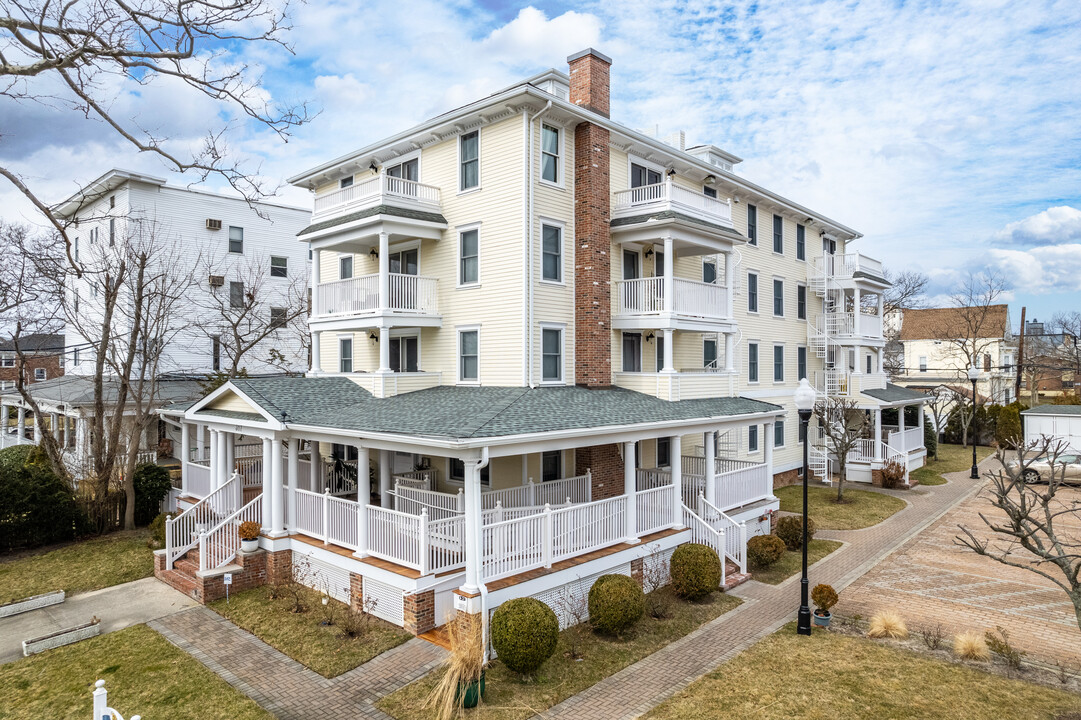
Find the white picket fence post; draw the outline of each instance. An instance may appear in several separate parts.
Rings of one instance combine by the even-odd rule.
[[[328,486],[324,491],[324,494],[322,500],[322,517],[323,539],[324,545],[328,545],[330,537],[329,532],[329,504],[330,490]]]
[[[107,692],[104,687],[105,681],[100,679],[95,682],[95,689],[93,692],[93,720],[123,720],[123,716],[118,712],[108,706],[107,696]],[[133,715],[130,720],[141,720],[140,715]]]
[[[542,549],[544,568],[551,568],[552,564],[554,535],[552,511],[550,505],[546,504],[543,511],[544,517],[543,521],[542,542]]]
[[[420,516],[419,534],[420,570],[421,577],[429,574],[430,562],[430,531],[428,523],[428,515],[427,508],[422,508]]]
[[[205,571],[207,568],[207,552],[206,539],[207,533],[205,529],[199,532],[199,539],[198,544],[200,557],[199,562],[201,571]]]
[[[739,565],[741,574],[746,574],[747,570],[746,550],[747,542],[747,534],[746,521],[739,524],[739,539],[741,551],[740,556],[740,561]]]
[[[456,508],[458,513],[464,513],[464,494],[462,488],[458,488],[456,499]]]
[[[592,480],[591,469],[587,469],[586,476],[586,489],[587,491],[586,502],[592,502]]]
[[[532,478],[529,478],[527,495],[528,499],[528,506],[536,506],[536,489],[535,484]]]
[[[165,565],[165,570],[173,570],[173,536],[172,527],[173,519],[171,515],[167,514],[165,524],[165,542],[166,546]]]

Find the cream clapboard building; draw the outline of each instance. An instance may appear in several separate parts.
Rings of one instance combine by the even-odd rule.
[[[209,580],[218,569],[251,561],[230,538],[236,521],[259,519],[271,569],[305,558],[342,599],[375,598],[378,614],[420,634],[457,609],[476,613],[516,596],[587,590],[595,576],[665,562],[674,546],[690,540],[712,544],[726,560],[726,578],[745,573],[746,537],[769,529],[774,483],[793,482],[801,463],[798,422],[790,399],[801,375],[813,380],[821,394],[847,395],[879,419],[856,459],[855,479],[872,480],[872,471],[892,456],[922,462],[922,433],[882,426],[880,410],[919,404],[921,395],[888,385],[881,371],[881,315],[861,315],[862,295],[885,289],[882,265],[847,248],[860,234],[744,179],[733,171],[740,158],[712,145],[683,148],[643,135],[609,119],[609,58],[591,49],[570,57],[570,75],[552,70],[289,179],[314,193],[313,223],[297,236],[313,249],[312,368],[307,378],[276,381],[239,380],[166,415],[194,439],[210,429],[210,451],[185,467],[185,491],[193,508],[171,522],[158,576],[207,600],[220,590]],[[201,507],[219,508],[214,526],[196,528]],[[816,473],[826,475],[827,452],[817,448]],[[194,585],[184,569],[203,569]]]

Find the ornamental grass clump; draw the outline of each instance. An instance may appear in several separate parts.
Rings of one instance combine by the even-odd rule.
[[[747,559],[752,568],[765,569],[770,567],[782,558],[786,549],[784,542],[775,535],[759,535],[749,539],[747,543]]]
[[[511,670],[521,675],[528,676],[534,674],[554,652],[559,638],[559,621],[553,610],[541,601],[526,597],[510,600],[500,605],[493,615],[490,627],[492,644],[500,660]]]
[[[990,660],[990,652],[984,637],[976,631],[966,631],[955,636],[953,642],[953,652],[958,658],[983,662]]]
[[[872,638],[879,638],[902,639],[908,636],[907,627],[902,617],[896,612],[892,610],[885,610],[877,613],[871,618],[870,625],[867,635]]]
[[[467,693],[465,688],[482,680],[485,668],[483,632],[480,618],[459,613],[446,627],[451,650],[444,662],[444,673],[425,701],[424,708],[432,710],[435,720],[450,720],[463,709]]]
[[[782,540],[788,550],[793,551],[801,549],[802,545],[802,516],[796,515],[783,516],[777,523],[776,530],[776,536]],[[807,530],[808,542],[813,539],[816,529],[813,519],[808,518]]]
[[[688,600],[698,600],[707,596],[719,587],[721,575],[721,561],[716,551],[703,544],[689,543],[677,547],[670,560],[670,573],[673,590],[680,598]]]
[[[588,606],[591,626],[598,632],[605,635],[619,635],[642,617],[645,607],[644,593],[636,581],[625,575],[612,574],[604,575],[597,579],[591,588],[588,597]]]

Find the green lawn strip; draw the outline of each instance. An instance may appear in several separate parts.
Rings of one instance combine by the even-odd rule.
[[[751,568],[752,578],[761,582],[775,585],[780,583],[789,577],[800,572],[802,568],[802,551],[796,551],[787,551],[778,562],[766,569],[757,569]],[[810,565],[825,557],[840,547],[843,543],[836,541],[817,539],[812,539],[808,544],[808,564]]]
[[[754,718],[758,720],[785,720],[796,718],[863,720],[939,720],[943,718],[964,718],[968,720],[1051,720],[1061,713],[1081,710],[1081,697],[1063,691],[985,673],[977,669],[924,656],[864,638],[849,637],[818,630],[809,638],[797,636],[791,623],[671,698],[646,716],[652,720],[718,720],[732,718]]]
[[[963,471],[970,469],[972,462],[972,451],[971,446],[967,447],[953,444],[939,444],[938,449],[938,460],[928,457],[925,462],[925,466],[912,472],[912,477],[922,485],[932,486],[944,484],[948,481],[942,476],[947,473]],[[992,454],[995,449],[988,447],[977,447],[977,460],[981,461]]]
[[[849,483],[844,490],[845,503],[836,503],[837,490],[833,488],[808,488],[809,513],[817,529],[851,530],[869,527],[877,524],[904,508],[906,504],[904,500],[878,492],[853,489]],[[780,500],[780,510],[795,513],[802,513],[802,486],[794,485],[777,489],[773,492]]]
[[[591,686],[694,630],[705,623],[736,607],[742,601],[732,596],[714,592],[706,601],[696,604],[673,599],[671,615],[662,621],[646,616],[620,640],[601,637],[584,628],[563,630],[555,654],[542,666],[533,681],[523,680],[496,660],[486,672],[486,693],[482,706],[467,715],[478,720],[515,720],[528,718]],[[423,708],[424,701],[440,677],[437,671],[378,701],[378,707],[399,720],[429,720],[433,711]],[[577,636],[580,661],[572,657],[570,651]],[[671,593],[670,587],[655,592]]]
[[[237,625],[255,635],[271,646],[325,677],[335,677],[410,639],[412,635],[401,629],[375,617],[370,617],[366,632],[361,637],[348,637],[335,625],[325,625],[321,593],[305,588],[301,590],[306,612],[293,613],[291,600],[283,597],[272,599],[266,588],[256,588],[232,595],[228,603],[223,599],[210,604],[211,608]],[[336,612],[345,612],[345,606],[337,601],[329,600]]]
[[[112,586],[153,575],[153,552],[147,545],[148,532],[144,529],[131,532],[117,532],[105,536],[77,542],[38,554],[28,555],[9,560],[0,560],[0,604],[56,590],[65,590],[68,595]]]
[[[105,679],[109,705],[128,718],[137,714],[145,718],[168,718],[172,720],[261,720],[273,717],[205,667],[145,625],[138,625],[0,666],[0,687],[4,688],[4,701],[0,708],[0,718],[35,720],[42,718],[89,718],[92,714],[92,693],[96,680]]]

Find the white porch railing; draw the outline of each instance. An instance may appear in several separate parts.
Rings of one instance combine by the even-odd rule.
[[[674,296],[670,302],[664,296],[664,277],[651,277],[616,281],[616,292],[618,300],[617,314],[628,315],[671,313],[699,317],[726,318],[730,316],[727,299],[727,290],[725,286],[676,277],[672,279]]]
[[[416,515],[368,505],[368,544],[366,550],[372,555],[419,571],[422,575],[427,574],[427,554],[423,551],[428,545],[428,520],[426,512]]]
[[[186,485],[188,494],[195,497],[204,498],[211,493],[211,474],[209,466],[191,462],[183,464],[182,472],[187,481]]]
[[[746,573],[746,554],[747,532],[746,523],[738,523],[718,508],[707,501],[702,495],[698,497],[699,515],[723,536],[724,555],[739,567],[741,573]]]
[[[428,469],[394,473],[393,476],[394,480],[399,482],[404,485],[409,485],[415,487],[422,487],[432,491],[437,487],[440,476],[438,469],[432,468]]]
[[[682,187],[669,180],[663,182],[614,192],[612,196],[612,207],[613,217],[617,215],[630,216],[637,212],[644,212],[657,209],[667,209],[680,210],[703,219],[728,225],[732,223],[731,205],[729,200],[709,197],[701,192]]]
[[[341,280],[320,283],[316,288],[314,315],[324,315],[374,313],[381,310],[403,313],[438,314],[437,294],[438,290],[438,280],[432,277],[395,273],[390,273],[388,281],[389,291],[386,307],[381,307],[379,274],[373,274]]]
[[[405,200],[438,208],[440,204],[440,191],[438,187],[427,185],[414,181],[389,176],[382,173],[376,176],[355,181],[352,186],[319,195],[314,200],[314,216],[333,211],[344,211],[351,205],[379,204],[383,198],[391,198]]]
[[[688,455],[682,455],[682,469],[685,474],[705,476],[706,467],[704,457],[700,455],[696,456]],[[729,458],[719,458],[715,458],[715,473],[719,474],[730,471],[754,466],[760,464],[753,461],[748,461]]]
[[[662,486],[646,490],[636,492],[636,530],[639,537],[673,526],[672,502],[671,497],[672,491],[670,486]]]
[[[888,436],[888,445],[898,452],[916,450],[924,447],[924,441],[923,428],[919,427],[906,429],[903,433],[899,431],[890,432]]]
[[[726,544],[725,534],[723,530],[717,530],[685,504],[681,504],[683,523],[691,532],[691,542],[705,545],[712,548],[720,557],[724,557]],[[721,562],[721,586],[726,583],[726,564]]]
[[[200,571],[214,570],[227,564],[235,558],[240,549],[241,540],[238,533],[239,524],[249,521],[261,523],[261,493],[241,508],[224,519],[209,531],[201,534],[199,538]]]
[[[617,280],[618,314],[654,314],[663,312],[665,308],[663,293],[663,277],[651,277],[623,280]]]
[[[718,474],[716,478],[716,504],[718,508],[725,510],[753,503],[767,498],[772,495],[772,480],[765,464],[758,464],[747,467],[739,468]]]
[[[212,492],[208,492],[204,498],[174,518],[167,518],[165,532],[166,539],[165,568],[171,570],[175,561],[199,542],[200,534],[218,523],[222,518],[234,512],[239,504],[240,482],[239,476],[234,474],[227,482]]]
[[[626,514],[628,498],[624,495],[574,506],[552,512],[551,562],[555,562],[621,542],[627,538]]]
[[[542,513],[523,518],[508,520],[484,526],[482,530],[482,549],[481,574],[484,581],[491,581],[551,564],[550,557],[552,526],[551,509]]]
[[[906,465],[906,459],[898,450],[884,442],[870,438],[860,438],[848,454],[848,462],[868,463],[896,461]]]
[[[419,515],[426,509],[431,520],[441,520],[461,515],[464,511],[464,494],[462,490],[455,494],[444,493],[406,485],[396,482],[394,488],[394,509],[412,515]]]
[[[858,272],[863,272],[878,277],[884,277],[883,265],[880,261],[858,253],[828,254],[815,258],[814,269],[817,274],[838,279],[845,279],[852,278]]]

